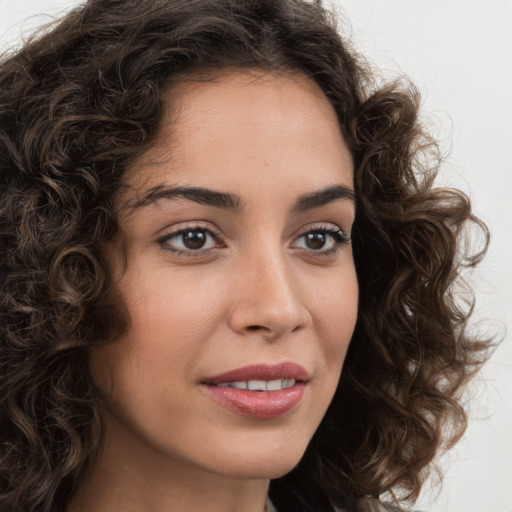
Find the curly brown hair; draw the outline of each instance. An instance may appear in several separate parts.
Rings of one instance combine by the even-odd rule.
[[[436,145],[418,122],[420,96],[406,79],[383,86],[337,31],[334,19],[319,3],[299,0],[92,0],[27,42],[20,51],[4,57],[0,64],[0,305],[0,509],[16,512],[63,510],[102,438],[98,410],[98,395],[88,371],[88,348],[115,338],[126,326],[126,317],[111,297],[111,278],[103,250],[118,232],[115,202],[126,169],[156,142],[165,96],[176,83],[216,74],[227,68],[256,68],[279,73],[304,73],[317,83],[336,110],[344,138],[354,157],[357,213],[352,237],[360,291],[358,320],[335,398],[299,465],[287,475],[271,482],[270,495],[279,510],[329,512],[357,498],[390,492],[398,499],[415,501],[436,452],[458,440],[466,427],[466,416],[460,402],[460,389],[489,354],[490,342],[471,335],[467,327],[472,307],[456,291],[462,269],[477,265],[486,248],[473,254],[461,241],[468,225],[477,226],[487,245],[488,231],[472,214],[468,198],[458,190],[433,187],[440,161]]]

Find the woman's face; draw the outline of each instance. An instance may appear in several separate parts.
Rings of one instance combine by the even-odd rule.
[[[349,236],[354,218],[352,157],[341,135],[333,108],[315,83],[299,75],[291,78],[233,72],[209,83],[190,82],[172,91],[157,145],[128,172],[119,217],[127,253],[127,265],[123,274],[121,245],[112,247],[109,256],[118,280],[118,288],[132,322],[121,339],[91,351],[91,370],[96,383],[108,397],[103,412],[109,449],[150,461],[153,456],[170,467],[245,478],[270,478],[284,474],[296,465],[324,415],[335,391],[357,316],[358,288]]]

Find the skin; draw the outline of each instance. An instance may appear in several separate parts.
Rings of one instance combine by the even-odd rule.
[[[104,435],[101,450],[70,504],[69,512],[112,512],[234,511],[263,512],[270,479],[286,474],[298,463],[327,409],[336,388],[357,315],[358,289],[350,241],[337,245],[328,230],[341,230],[349,236],[355,213],[354,201],[343,197],[298,213],[292,210],[299,197],[337,185],[353,189],[353,165],[333,108],[315,83],[301,75],[290,77],[231,71],[210,82],[189,82],[171,90],[158,142],[126,175],[127,188],[120,201],[119,218],[124,241],[110,248],[108,256],[117,280],[117,287],[132,320],[128,331],[118,341],[92,349],[90,361],[93,378],[106,397],[102,412]],[[213,401],[202,385],[204,378],[255,363],[274,364],[287,361],[301,364],[310,374],[303,399],[295,408],[274,419],[256,419],[233,412]],[[157,187],[200,187],[240,196],[237,211],[200,203],[185,197],[147,199],[148,192]],[[177,231],[184,228],[214,232],[202,249],[191,251]],[[304,234],[311,231],[322,236],[321,248],[311,249]],[[125,243],[127,258],[124,270],[121,243]]]

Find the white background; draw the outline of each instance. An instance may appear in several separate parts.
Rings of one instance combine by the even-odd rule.
[[[426,487],[415,508],[432,512],[512,512],[512,297],[512,37],[512,0],[332,0],[332,5],[344,17],[340,29],[350,35],[359,50],[387,74],[407,73],[422,91],[425,120],[429,122],[445,148],[452,151],[439,183],[459,187],[471,196],[476,213],[491,227],[492,241],[487,258],[476,275],[478,318],[484,321],[488,332],[498,332],[503,340],[489,364],[470,387],[470,425],[464,439],[440,461],[446,475],[441,490],[434,480]],[[0,0],[0,44],[3,50],[20,40],[21,32],[29,33],[31,28],[51,20],[48,15],[54,16],[80,3],[76,0]]]

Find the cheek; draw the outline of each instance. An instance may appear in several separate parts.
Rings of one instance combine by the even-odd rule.
[[[354,267],[347,265],[342,272],[334,272],[322,280],[322,286],[312,286],[309,290],[309,308],[312,314],[314,335],[317,342],[315,377],[311,383],[311,396],[312,402],[307,418],[303,421],[311,423],[309,433],[310,438],[322,420],[336,391],[346,355],[354,329],[357,318],[358,308],[358,285]]]
[[[358,311],[358,284],[354,267],[345,268],[343,274],[326,280],[324,284],[314,296],[314,300],[311,307],[314,308],[313,316],[317,331],[322,344],[325,359],[330,369],[339,375],[356,323]]]
[[[223,288],[216,282],[219,278],[214,274],[215,279],[210,278],[200,279],[186,271],[169,274],[163,268],[154,268],[141,272],[127,272],[119,284],[119,293],[123,298],[130,320],[128,332],[119,339],[105,346],[96,348],[91,351],[91,370],[96,383],[104,391],[114,388],[114,380],[119,385],[138,385],[144,382],[148,375],[165,374],[168,381],[170,374],[177,379],[189,375],[203,348],[221,322],[223,301],[219,291]]]
[[[154,271],[150,275],[140,276],[136,282],[137,292],[132,291],[131,286],[123,290],[123,296],[128,298],[127,308],[130,312],[131,321],[131,332],[135,335],[140,332],[140,337],[152,337],[153,341],[174,339],[178,342],[172,344],[179,353],[181,346],[185,350],[190,350],[191,346],[203,339],[211,329],[212,324],[219,314],[215,307],[218,302],[212,292],[216,288],[210,279],[201,279],[184,271],[166,275],[165,268],[162,272]]]

